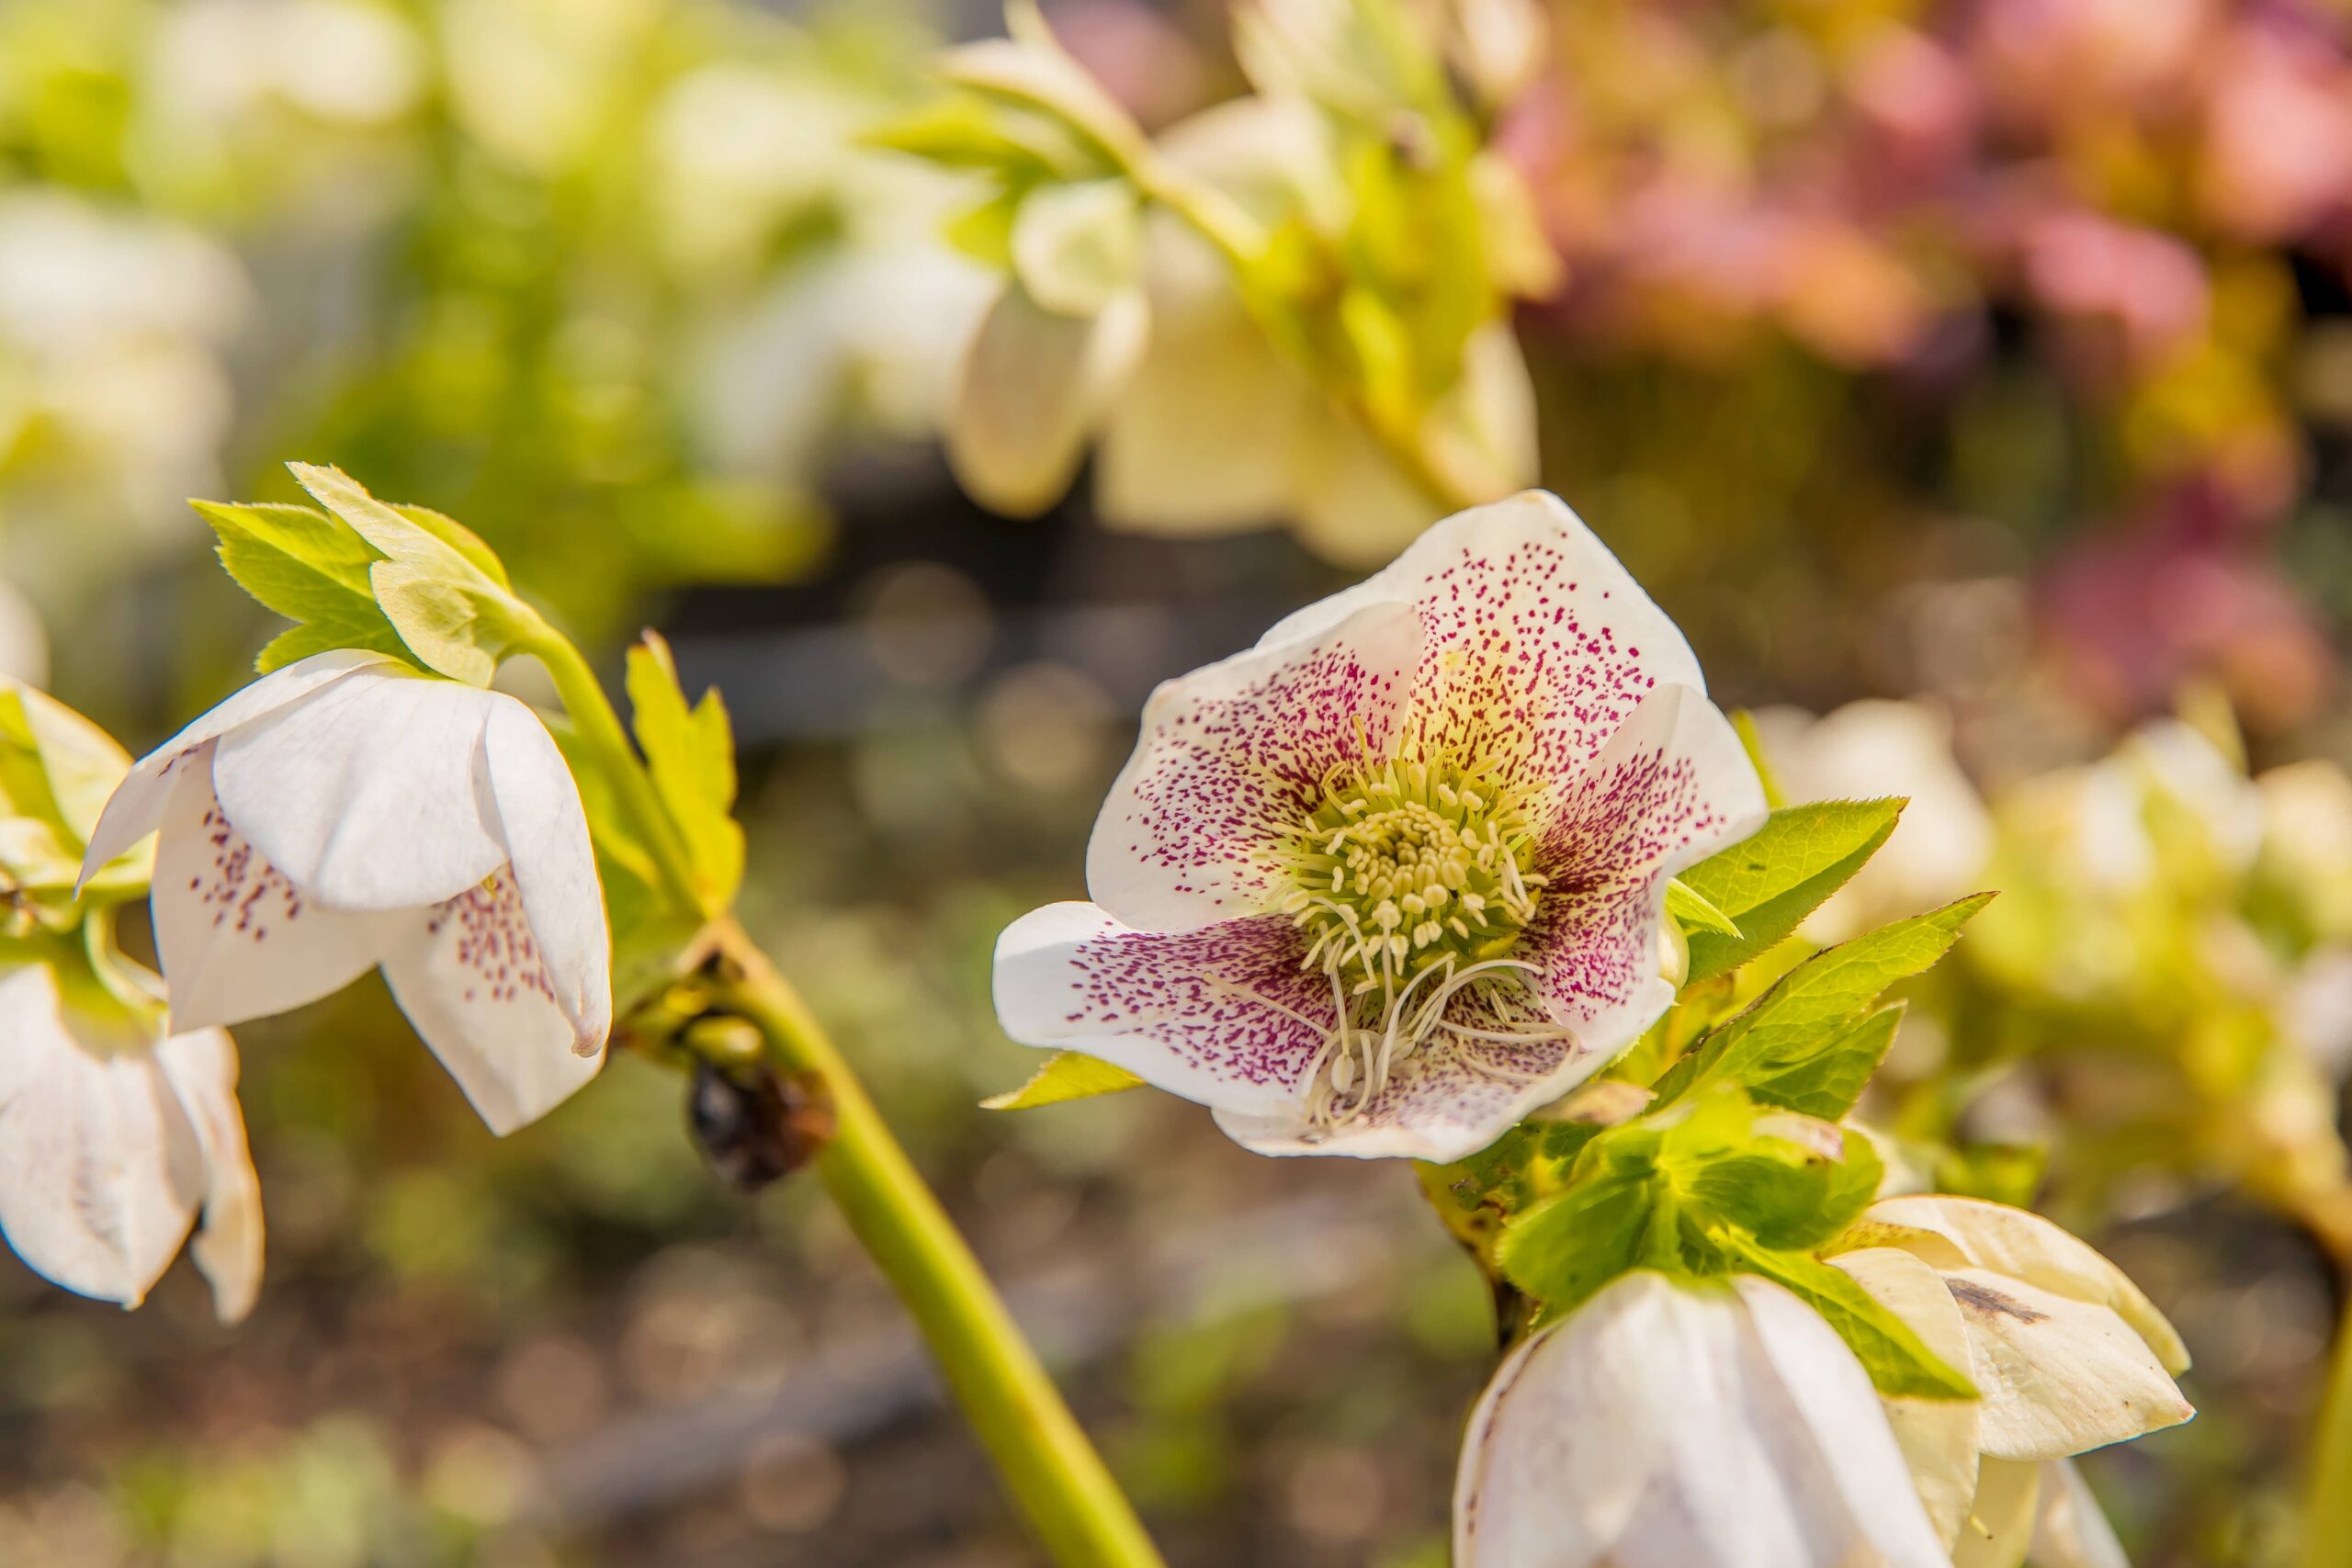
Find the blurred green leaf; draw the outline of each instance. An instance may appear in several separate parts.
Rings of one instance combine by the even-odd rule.
[[[1020,1088],[982,1100],[981,1106],[991,1111],[1024,1110],[1143,1088],[1145,1080],[1113,1064],[1074,1051],[1058,1051]]]
[[[745,860],[744,834],[731,815],[738,786],[731,727],[720,695],[714,687],[690,710],[683,695],[669,645],[650,630],[627,655],[626,688],[632,706],[633,727],[656,789],[685,840],[696,885],[710,909],[727,908],[741,885]]]

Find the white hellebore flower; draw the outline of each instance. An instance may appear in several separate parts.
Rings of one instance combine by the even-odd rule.
[[[258,1186],[235,1093],[237,1057],[228,1034],[216,1027],[164,1035],[111,996],[77,994],[96,985],[85,975],[71,998],[48,964],[24,963],[0,969],[0,1231],[28,1265],[57,1284],[84,1294],[135,1307],[165,1270],[201,1210],[203,1224],[191,1251],[212,1288],[217,1314],[224,1323],[241,1320],[254,1305],[262,1270],[263,1228]]]
[[[1849,1235],[1859,1247],[1830,1259],[1916,1331],[1931,1350],[1969,1375],[1982,1395],[1977,1402],[1890,1398],[1887,1408],[1928,1512],[1959,1568],[2018,1568],[2031,1543],[2038,1562],[2103,1564],[2121,1562],[2102,1516],[2067,1460],[2079,1453],[2184,1422],[2195,1413],[2172,1380],[2189,1364],[2187,1350],[2168,1322],[2119,1269],[2087,1245],[2042,1217],[2004,1205],[1947,1195],[1884,1199],[1867,1211]]]
[[[995,997],[1014,1039],[1092,1055],[1214,1109],[1225,1131],[1259,1152],[1460,1158],[1583,1080],[1636,1038],[1673,999],[1657,962],[1666,885],[1678,870],[1754,830],[1766,811],[1758,781],[1679,631],[1555,496],[1529,492],[1448,518],[1366,582],[1289,615],[1250,650],[1162,685],[1146,707],[1138,746],[1101,811],[1088,852],[1091,902],[1051,905],[1017,920],[998,943]]]
[[[1950,1568],[1866,1372],[1835,1330],[1784,1287],[1749,1275],[1701,1285],[1639,1269],[1611,1281],[1563,1322],[1532,1336],[1503,1362],[1470,1419],[1454,1494],[1453,1568]]]
[[[112,798],[93,834],[85,867],[94,867],[160,829],[152,905],[175,1028],[193,1029],[287,1010],[327,995],[379,964],[398,1003],[492,1130],[504,1134],[541,1115],[595,1074],[610,1023],[609,940],[593,851],[577,787],[548,729],[526,705],[509,696],[425,676],[382,654],[344,649],[312,656],[255,681],[139,762]]]

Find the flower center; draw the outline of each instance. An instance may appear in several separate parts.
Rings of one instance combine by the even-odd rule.
[[[1395,1064],[1442,1032],[1522,1039],[1560,1037],[1550,1025],[1466,1031],[1446,1023],[1447,1006],[1466,987],[1520,989],[1527,964],[1508,956],[1534,913],[1546,877],[1528,869],[1533,836],[1521,802],[1493,779],[1488,762],[1424,754],[1418,748],[1327,782],[1322,803],[1307,816],[1287,854],[1294,886],[1281,906],[1310,937],[1304,964],[1330,977],[1338,1022],[1318,1060],[1309,1095],[1309,1118],[1323,1127],[1350,1120],[1385,1088]]]

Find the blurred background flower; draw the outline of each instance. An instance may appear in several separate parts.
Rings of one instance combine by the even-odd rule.
[[[0,0],[0,666],[36,674],[141,750],[229,689],[274,626],[212,567],[188,494],[293,498],[277,461],[310,457],[466,520],[567,626],[608,651],[641,620],[669,631],[689,687],[722,682],[745,739],[751,919],[776,941],[1053,1353],[1177,1562],[1431,1568],[1443,1558],[1453,1450],[1493,1351],[1480,1280],[1421,1213],[1408,1176],[1250,1157],[1184,1105],[1146,1094],[1001,1117],[974,1108],[1034,1066],[988,1009],[988,944],[1023,908],[1079,894],[1082,838],[1153,682],[1224,654],[1395,547],[1394,511],[1364,500],[1306,511],[1292,474],[1240,473],[1214,537],[1114,532],[1094,511],[1150,469],[1113,426],[1091,478],[1031,521],[991,516],[957,492],[937,436],[966,344],[999,280],[941,232],[986,192],[864,139],[931,101],[930,50],[999,28],[982,5],[590,0]],[[1790,794],[1915,794],[1873,900],[2007,887],[1954,961],[1921,986],[1894,1056],[1896,1130],[2052,1145],[2044,1201],[2144,1283],[2192,1347],[2198,1422],[2083,1466],[2142,1564],[2281,1562],[2292,1465],[2335,1305],[2312,1214],[2343,1182],[2341,1080],[2352,1046],[2352,719],[2341,676],[2352,577],[2352,14],[2321,0],[1415,0],[1466,125],[1532,197],[1503,265],[1542,469],[1689,632],[1720,701],[1832,716],[1764,726]],[[689,1153],[676,1082],[626,1055],[555,1117],[493,1143],[370,983],[241,1034],[242,1095],[269,1202],[271,1285],[243,1332],[220,1330],[194,1270],[176,1267],[137,1315],[67,1297],[0,1261],[0,1560],[49,1564],[1023,1564],[1034,1561],[836,1220],[789,1181],[753,1203],[722,1194]],[[1221,0],[1062,0],[1046,9],[1057,39],[1148,133],[1251,93]],[[1140,389],[1231,412],[1182,367],[1234,314],[1156,304]]]

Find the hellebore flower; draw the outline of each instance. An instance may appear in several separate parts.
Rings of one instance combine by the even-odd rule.
[[[2086,1489],[2062,1461],[2080,1453],[2186,1421],[2194,1414],[2172,1379],[2189,1363],[2186,1348],[2167,1321],[2113,1263],[2056,1224],[2026,1211],[1954,1196],[1884,1199],[1867,1211],[1849,1236],[1860,1246],[1831,1259],[1910,1326],[1940,1358],[1967,1371],[1981,1393],[1977,1402],[1889,1398],[1887,1410],[1928,1513],[1961,1568],[2017,1568],[2038,1531],[2050,1541],[2049,1559],[2104,1562],[2105,1524]]]
[[[1760,784],[1677,628],[1556,497],[1532,491],[1441,522],[1382,573],[1279,622],[1254,649],[1162,685],[1146,707],[1137,748],[1102,807],[1088,852],[1091,902],[1051,905],[1017,920],[998,942],[995,993],[1003,1025],[1017,1041],[1091,1054],[1213,1109],[1226,1132],[1258,1152],[1460,1158],[1599,1069],[1660,1016],[1675,994],[1657,965],[1666,886],[1676,871],[1754,830],[1765,814]]]
[[[1904,1459],[1863,1368],[1828,1324],[1785,1288],[1750,1275],[1696,1284],[1640,1269],[1614,1280],[1562,1322],[1530,1337],[1502,1364],[1472,1416],[1456,1481],[1453,1562],[1461,1568],[1938,1568],[1950,1562],[1908,1480]]]
[[[127,1007],[85,973],[66,986],[48,964],[30,961],[0,971],[0,1230],[36,1272],[76,1292],[135,1307],[169,1266],[201,1209],[204,1225],[190,1248],[224,1323],[241,1320],[254,1303],[262,1269],[263,1228],[258,1187],[235,1094],[237,1057],[229,1035],[218,1027],[165,1034],[159,1008]]]
[[[610,1023],[609,938],[586,820],[572,776],[541,720],[515,698],[422,675],[385,655],[344,649],[309,657],[253,682],[139,762],[109,802],[92,836],[85,868],[96,866],[159,829],[153,900],[157,941],[175,1027],[187,1030],[284,1011],[329,994],[379,964],[401,1007],[492,1130],[503,1134],[533,1121],[594,1076]]]

